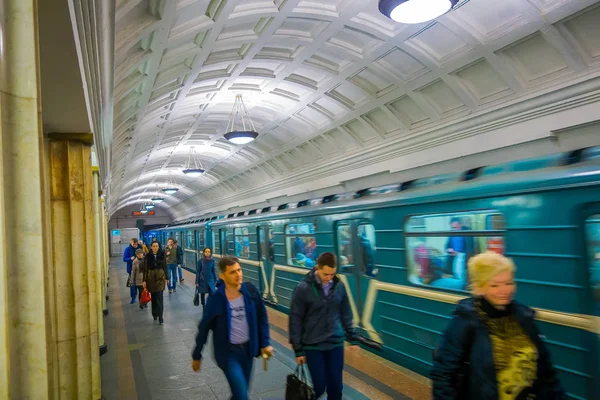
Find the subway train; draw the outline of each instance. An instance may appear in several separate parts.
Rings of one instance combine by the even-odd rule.
[[[240,258],[245,278],[258,287],[269,305],[284,312],[289,310],[293,290],[322,252],[334,252],[338,255],[340,279],[349,290],[354,321],[363,336],[382,344],[383,351],[377,354],[427,377],[432,365],[432,353],[450,319],[455,303],[468,295],[467,261],[471,256],[484,251],[496,251],[512,258],[516,262],[517,299],[536,310],[536,317],[565,389],[572,399],[600,399],[600,146],[421,179],[386,186],[227,215],[211,215],[144,233],[147,241],[156,236],[162,244],[172,236],[183,246],[185,267],[193,271],[204,246],[213,248],[216,258],[229,253]]]

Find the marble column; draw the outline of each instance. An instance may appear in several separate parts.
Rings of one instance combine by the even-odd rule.
[[[106,251],[107,247],[107,237],[105,227],[105,215],[104,198],[100,197],[100,234],[101,256],[102,280],[103,283],[102,288],[102,309],[104,315],[108,315],[107,303],[108,281],[108,270],[107,272],[108,259]]]
[[[54,268],[56,305],[58,310],[57,317],[57,333],[59,387],[61,399],[100,399],[101,395],[98,332],[98,321],[96,284],[97,274],[94,229],[93,196],[96,192],[92,184],[91,146],[93,142],[93,134],[57,133],[49,134],[50,185],[52,218],[52,255]]]
[[[104,210],[103,215],[103,224],[104,232],[103,230],[104,256],[105,258],[104,263],[106,282],[106,293],[105,300],[109,300],[108,292],[109,278],[110,252],[110,246],[108,236],[108,217],[106,212],[106,208],[105,203],[103,198],[102,201]],[[105,315],[107,315],[108,311],[105,304]]]
[[[43,142],[40,117],[39,62],[37,54],[37,21],[35,0],[0,0],[0,243],[2,247],[0,254],[0,399],[52,399],[52,354],[48,346],[52,338],[47,301],[46,282],[49,274],[47,262],[46,221],[44,217]]]
[[[93,247],[95,252],[95,269],[96,279],[95,283],[96,293],[96,310],[98,322],[98,341],[100,349],[100,355],[106,354],[107,348],[104,337],[103,312],[104,309],[103,304],[104,292],[103,288],[104,284],[104,278],[103,280],[104,270],[102,264],[102,246],[101,242],[102,238],[101,231],[102,215],[100,207],[99,172],[98,167],[92,167],[93,180],[92,197],[93,201],[94,233]]]

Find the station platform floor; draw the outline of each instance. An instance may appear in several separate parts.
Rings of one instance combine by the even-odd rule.
[[[223,400],[231,398],[230,389],[222,372],[215,364],[212,357],[212,343],[205,345],[202,368],[198,374],[191,370],[191,352],[202,308],[193,306],[194,284],[194,274],[184,270],[184,283],[177,283],[177,292],[170,295],[165,290],[164,299],[164,324],[160,325],[151,318],[150,308],[141,310],[138,303],[130,304],[129,289],[126,285],[127,276],[124,262],[118,257],[111,260],[107,308],[110,312],[104,319],[105,341],[109,351],[101,357],[102,387],[103,398],[107,400],[153,399],[158,400],[181,399]],[[428,379],[361,349],[356,355],[346,352],[344,375],[344,398],[354,400],[372,399],[421,400],[431,399],[430,383]],[[268,307],[272,343],[276,354],[269,360],[267,372],[263,370],[262,360],[255,361],[251,386],[251,399],[284,400],[286,378],[295,368],[295,357],[288,343],[287,315]]]

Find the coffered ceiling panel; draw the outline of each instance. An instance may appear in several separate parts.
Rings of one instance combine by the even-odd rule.
[[[170,175],[182,189],[167,201],[177,219],[203,213],[197,204],[228,207],[245,193],[294,180],[309,168],[328,165],[333,160],[352,160],[393,143],[400,147],[404,137],[413,137],[413,144],[428,137],[426,133],[444,127],[453,126],[506,105],[518,104],[541,93],[548,93],[600,75],[600,8],[595,0],[462,0],[452,11],[427,24],[407,25],[397,23],[380,14],[375,0],[118,0],[116,18],[114,113],[114,135],[110,179],[111,213],[127,204],[142,203],[167,184]],[[254,142],[240,147],[223,139],[236,96],[241,94],[260,136]],[[201,178],[189,178],[180,172],[193,145],[207,172]]]

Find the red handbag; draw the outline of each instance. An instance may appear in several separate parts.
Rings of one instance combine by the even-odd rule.
[[[151,296],[147,289],[144,289],[141,295],[140,302],[142,305],[149,303],[151,300]]]

